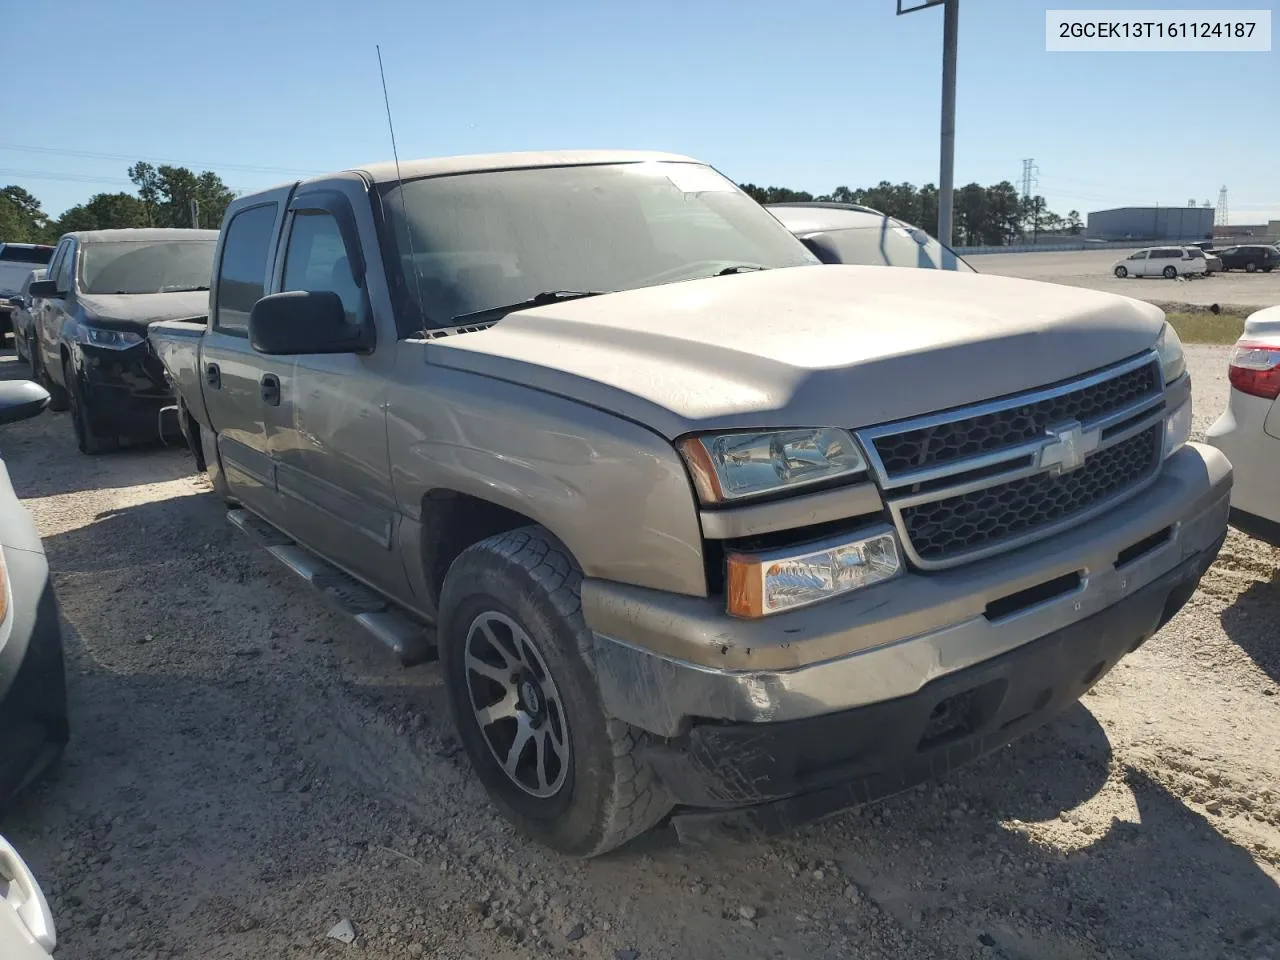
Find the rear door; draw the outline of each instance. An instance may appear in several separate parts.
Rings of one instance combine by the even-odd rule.
[[[75,269],[78,245],[74,238],[66,237],[61,243],[56,255],[56,267],[53,263],[47,278],[55,282],[57,293],[53,296],[42,299],[37,320],[42,364],[47,375],[57,383],[62,384],[63,380],[60,345],[63,328],[68,316],[68,306],[74,295]]]
[[[248,319],[253,306],[264,294],[273,265],[274,253],[292,186],[256,196],[239,209],[233,207],[220,234],[211,294],[211,314],[209,328],[202,339],[200,362],[205,408],[216,437],[219,455],[230,491],[246,506],[274,520],[277,509],[274,470],[269,450],[262,381],[278,373],[279,361],[261,356],[249,346]]]

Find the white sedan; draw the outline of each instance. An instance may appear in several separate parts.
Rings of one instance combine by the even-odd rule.
[[[18,853],[4,838],[0,836],[0,957],[4,960],[50,960],[56,946],[56,933],[47,901],[31,871]]]
[[[1231,387],[1227,408],[1207,433],[1207,441],[1225,454],[1234,467],[1234,483],[1231,496],[1231,521],[1233,526],[1273,545],[1280,546],[1280,399],[1280,305],[1253,313],[1247,320],[1243,334],[1233,348],[1230,359],[1229,376]]]
[[[1113,273],[1118,278],[1153,276],[1162,276],[1168,279],[1199,274],[1205,272],[1205,261],[1202,254],[1200,258],[1195,258],[1187,248],[1179,246],[1146,248],[1138,250],[1113,264]]]

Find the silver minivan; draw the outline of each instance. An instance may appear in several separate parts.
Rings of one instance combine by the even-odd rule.
[[[1191,249],[1181,246],[1165,246],[1140,249],[1113,264],[1113,272],[1116,277],[1122,279],[1129,277],[1160,276],[1171,279],[1205,272],[1203,252],[1198,260],[1193,255]]]

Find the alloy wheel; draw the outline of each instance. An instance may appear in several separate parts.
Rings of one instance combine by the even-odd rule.
[[[468,628],[464,650],[466,682],[474,718],[494,759],[514,784],[532,797],[547,798],[555,795],[565,785],[571,766],[570,742],[562,698],[543,658],[529,634],[520,624],[500,612],[489,610],[478,615]]]

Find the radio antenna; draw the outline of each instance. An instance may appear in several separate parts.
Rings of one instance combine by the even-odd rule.
[[[408,215],[403,180],[401,173],[397,147],[380,45],[375,44],[386,111],[395,166],[397,186],[402,209],[402,217],[406,234],[418,297],[417,307],[420,320],[425,320],[425,315],[420,278]]]

